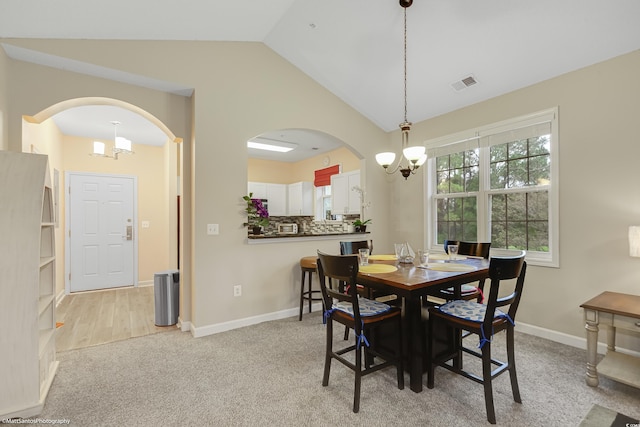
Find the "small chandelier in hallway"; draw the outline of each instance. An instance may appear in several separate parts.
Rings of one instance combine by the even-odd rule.
[[[112,156],[105,154],[105,143],[98,141],[93,141],[93,152],[89,155],[95,156],[111,158],[118,161],[118,154],[133,154],[132,148],[132,144],[131,140],[121,137],[117,137],[117,126],[121,123],[118,121],[113,121],[111,122],[114,126],[114,146],[112,149]]]

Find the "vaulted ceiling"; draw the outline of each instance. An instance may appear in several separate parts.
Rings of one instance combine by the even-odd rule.
[[[165,40],[225,40],[262,42],[386,131],[394,131],[403,119],[403,10],[397,0],[246,0],[241,2],[150,0],[96,2],[23,0],[2,0],[0,7],[0,38],[55,38]],[[640,0],[476,0],[416,0],[408,10],[407,59],[408,120],[416,123],[640,48]],[[37,62],[46,60],[28,52],[8,52],[13,58]],[[184,90],[171,82],[153,82],[147,84],[175,91]],[[471,76],[477,82],[468,87],[460,82]],[[112,79],[120,79],[114,69]]]

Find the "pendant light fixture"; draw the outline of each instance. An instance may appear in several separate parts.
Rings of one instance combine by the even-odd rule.
[[[424,146],[409,146],[409,133],[412,123],[408,121],[407,116],[407,14],[407,8],[412,5],[413,0],[399,0],[400,6],[404,8],[404,120],[399,126],[401,130],[402,144],[402,154],[395,168],[389,168],[393,163],[396,157],[396,153],[390,152],[377,153],[376,160],[384,169],[387,174],[392,174],[399,170],[405,180],[426,162],[427,157],[425,153],[426,150]],[[409,163],[405,166],[402,165],[402,159],[403,155]]]
[[[89,155],[95,156],[111,158],[118,161],[118,154],[133,154],[132,147],[132,143],[130,140],[123,137],[117,137],[117,126],[122,123],[118,121],[113,121],[111,122],[114,126],[114,146],[112,149],[112,156],[106,155],[105,152],[105,143],[98,141],[93,141],[93,152]]]

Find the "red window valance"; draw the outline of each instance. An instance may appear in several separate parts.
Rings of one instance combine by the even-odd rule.
[[[338,164],[333,166],[329,167],[323,169],[317,170],[315,172],[314,186],[318,187],[322,186],[331,185],[331,176],[340,172]]]

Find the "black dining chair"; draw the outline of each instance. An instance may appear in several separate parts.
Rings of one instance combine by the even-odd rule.
[[[401,310],[384,303],[358,296],[356,280],[359,269],[358,257],[353,255],[329,255],[318,251],[318,260],[317,267],[324,303],[324,314],[323,319],[326,324],[326,342],[324,371],[322,385],[328,386],[332,358],[336,360],[355,372],[353,412],[357,413],[360,407],[361,377],[390,366],[396,367],[398,389],[404,389],[404,378],[402,356],[402,343]],[[334,351],[333,344],[333,325],[335,321],[355,331],[355,343]],[[387,325],[397,331],[395,335],[395,349],[392,351],[376,340],[379,328]],[[341,282],[349,284],[348,293],[341,290]],[[350,360],[345,355],[354,354],[355,360]],[[374,356],[382,360],[374,364]],[[363,368],[363,355],[365,363]]]
[[[444,249],[447,254],[449,253],[449,245],[458,245],[458,254],[468,256],[480,257],[489,260],[491,243],[489,242],[468,242],[464,241],[444,240]],[[482,303],[485,280],[481,279],[477,285],[466,284],[461,286],[460,291],[460,299],[471,300],[475,299]],[[435,297],[445,301],[456,300],[456,296],[454,288],[447,288],[445,289],[435,290],[429,293],[428,296]],[[429,305],[432,303],[426,298],[424,298],[425,305]]]
[[[372,240],[366,240],[362,241],[340,241],[340,255],[358,254],[359,249],[364,248],[368,248],[371,255],[373,252],[373,244]],[[358,289],[360,293],[368,298],[373,299],[384,297],[388,300],[395,299],[395,295],[372,289],[358,284]]]
[[[522,403],[517,380],[514,350],[514,330],[516,314],[523,290],[526,270],[525,254],[523,250],[515,257],[492,257],[489,265],[490,293],[486,304],[470,300],[453,300],[442,305],[429,308],[427,347],[427,388],[434,388],[435,367],[440,366],[483,385],[487,419],[492,425],[496,423],[493,395],[492,379],[505,372],[509,372],[514,402]],[[491,350],[492,342],[496,334],[506,330],[507,363],[492,357]],[[482,359],[482,376],[463,369],[461,364],[456,364],[456,359],[462,355],[469,355]],[[478,337],[480,351],[463,345],[464,341],[456,338],[460,335],[460,331],[465,331]],[[436,352],[437,331],[449,330],[444,334],[451,338],[448,346]],[[512,292],[506,296],[498,297],[504,293],[505,281],[509,281],[510,286],[515,281]]]

